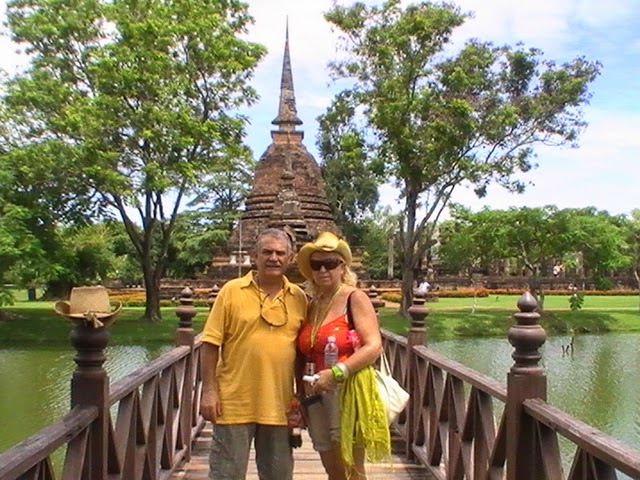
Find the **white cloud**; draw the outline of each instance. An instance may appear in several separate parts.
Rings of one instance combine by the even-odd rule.
[[[548,57],[563,60],[582,54],[602,60],[605,66],[603,73],[593,86],[594,103],[584,109],[590,126],[581,138],[579,149],[538,149],[538,168],[521,178],[533,182],[524,195],[512,195],[499,188],[492,188],[485,199],[477,200],[471,191],[460,189],[454,200],[478,208],[485,204],[495,208],[506,208],[510,206],[555,204],[562,208],[592,205],[616,213],[627,212],[640,206],[640,191],[636,186],[640,171],[638,155],[640,151],[640,104],[637,99],[637,83],[630,80],[640,76],[640,67],[637,57],[640,47],[639,31],[640,7],[638,0],[608,0],[604,6],[601,0],[456,0],[463,11],[475,10],[475,18],[468,21],[454,36],[458,43],[471,36],[501,44],[522,41],[525,45],[542,48]],[[251,119],[247,140],[258,157],[270,143],[271,120],[276,117],[286,23],[288,15],[293,74],[299,115],[304,122],[305,146],[317,157],[314,144],[317,127],[315,119],[329,104],[334,93],[326,66],[336,55],[337,37],[323,17],[323,12],[331,8],[332,0],[249,0],[250,13],[257,19],[247,37],[267,46],[269,53],[257,69],[253,84],[261,96],[259,103],[246,111]],[[19,61],[7,37],[0,39],[0,51],[4,68],[16,65]],[[383,198],[398,210],[397,194],[386,187],[382,191]],[[5,2],[0,2],[0,16],[4,17]],[[367,4],[379,4],[383,1],[366,0]],[[341,0],[339,4],[351,4],[352,0]]]

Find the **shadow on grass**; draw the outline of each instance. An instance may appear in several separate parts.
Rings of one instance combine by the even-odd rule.
[[[618,321],[614,316],[605,312],[584,311],[566,312],[560,312],[543,312],[540,323],[548,334],[569,334],[574,333],[578,334],[585,333],[605,333],[611,331],[613,325]]]

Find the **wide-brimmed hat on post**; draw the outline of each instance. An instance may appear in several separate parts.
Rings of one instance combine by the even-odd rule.
[[[310,258],[312,254],[319,251],[328,252],[335,252],[342,256],[347,266],[351,264],[352,258],[352,254],[349,246],[346,241],[339,239],[334,233],[326,231],[320,234],[315,241],[307,243],[301,248],[297,256],[297,263],[299,271],[306,279],[312,279],[312,270],[310,264]]]
[[[122,307],[122,302],[110,302],[107,290],[104,286],[87,286],[83,287],[75,287],[72,289],[69,301],[59,301],[55,303],[54,309],[57,314],[72,320],[90,320],[94,319],[103,324],[111,324]]]

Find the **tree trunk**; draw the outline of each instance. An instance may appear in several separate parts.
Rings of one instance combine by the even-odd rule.
[[[402,293],[400,313],[404,318],[409,318],[408,309],[411,306],[413,298],[413,286],[414,280],[412,259],[405,257],[402,263]]]
[[[639,299],[638,308],[640,312],[640,275],[637,270],[634,269],[634,276],[638,285],[639,295]]]
[[[541,314],[544,310],[544,303],[545,297],[544,292],[541,286],[540,277],[535,271],[528,281],[530,291],[536,300],[537,304],[537,311]]]
[[[144,284],[146,294],[145,311],[142,319],[151,322],[158,322],[161,320],[160,301],[160,279],[162,270],[159,266],[154,264],[153,258],[149,249],[145,249],[141,264],[142,264]]]

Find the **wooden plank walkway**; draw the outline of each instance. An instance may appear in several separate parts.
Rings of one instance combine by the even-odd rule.
[[[367,480],[414,480],[431,478],[423,467],[407,461],[404,456],[402,439],[394,438],[392,456],[388,462],[372,464],[367,464]],[[211,424],[207,422],[207,425],[194,445],[191,462],[173,474],[171,480],[208,480],[208,459],[211,434]],[[306,430],[303,430],[303,447],[294,450],[294,479],[319,480],[326,480],[327,476],[321,464],[319,454],[312,449],[311,442]],[[254,457],[252,452],[249,464],[247,480],[258,480]]]

